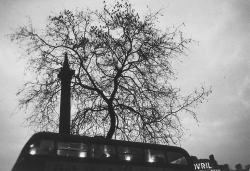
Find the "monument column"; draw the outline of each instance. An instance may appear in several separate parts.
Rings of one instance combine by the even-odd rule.
[[[70,98],[71,86],[70,88],[71,82],[72,76],[73,76],[75,71],[70,69],[69,64],[68,58],[66,52],[64,62],[60,72],[59,71],[58,78],[62,79],[61,80],[61,98],[60,109],[59,128],[59,133],[68,134],[70,134],[70,108],[71,104],[70,102]]]

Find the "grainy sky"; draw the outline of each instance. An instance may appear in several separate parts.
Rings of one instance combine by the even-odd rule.
[[[186,140],[182,143],[182,147],[186,149],[191,155],[195,155],[199,158],[208,158],[209,154],[214,154],[215,158],[219,164],[229,164],[232,169],[235,169],[235,165],[240,163],[244,166],[250,163],[250,93],[250,60],[249,56],[250,48],[250,1],[244,0],[168,0],[133,0],[132,3],[137,11],[141,13],[146,10],[147,5],[154,11],[158,10],[165,6],[163,12],[164,16],[159,19],[159,25],[163,30],[165,27],[180,26],[184,21],[185,25],[181,29],[187,37],[191,37],[198,42],[190,45],[187,52],[187,57],[180,57],[181,62],[175,63],[174,66],[178,75],[178,79],[175,84],[182,89],[182,94],[190,94],[194,89],[205,85],[208,89],[211,85],[213,92],[208,98],[208,102],[206,101],[200,105],[195,110],[198,115],[199,123],[197,124],[191,117],[183,115],[183,122],[186,128]],[[0,7],[0,113],[2,118],[0,120],[0,144],[2,151],[0,154],[0,170],[10,170],[17,158],[22,148],[32,133],[33,132],[22,126],[25,117],[25,113],[21,113],[13,114],[17,105],[17,98],[15,94],[18,90],[29,77],[24,75],[25,61],[18,60],[21,50],[16,44],[12,43],[5,36],[18,26],[27,24],[27,15],[31,18],[34,26],[38,28],[44,28],[47,17],[64,9],[86,9],[87,6],[92,9],[100,9],[102,6],[102,0],[89,1],[85,0],[0,0]],[[110,3],[114,1],[106,1]]]

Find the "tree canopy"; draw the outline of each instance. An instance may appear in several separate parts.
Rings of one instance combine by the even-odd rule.
[[[28,59],[27,68],[34,74],[34,78],[29,81],[16,93],[20,96],[19,107],[24,108],[32,105],[32,112],[28,113],[26,122],[34,129],[40,131],[57,131],[59,118],[60,90],[60,80],[57,76],[63,63],[65,53],[67,53],[70,66],[75,72],[71,84],[72,107],[71,124],[71,133],[82,135],[102,135],[108,138],[155,143],[176,144],[182,137],[184,132],[180,118],[180,113],[185,112],[191,115],[197,120],[196,114],[192,109],[206,97],[210,92],[201,87],[200,91],[195,91],[189,95],[181,96],[179,88],[174,87],[172,83],[176,78],[172,66],[172,61],[185,54],[186,47],[193,40],[184,38],[181,31],[177,28],[172,29],[168,28],[164,31],[160,30],[155,23],[160,12],[149,12],[142,16],[137,13],[128,1],[117,1],[112,6],[105,3],[101,10],[72,11],[66,10],[53,16],[49,16],[44,30],[36,30],[30,21],[28,25],[20,27],[10,36],[12,41],[17,41],[25,50],[23,57]]]

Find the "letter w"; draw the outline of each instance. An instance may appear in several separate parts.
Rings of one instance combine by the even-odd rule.
[[[200,168],[200,163],[198,164],[196,163],[195,165],[194,163],[195,169],[199,170]]]

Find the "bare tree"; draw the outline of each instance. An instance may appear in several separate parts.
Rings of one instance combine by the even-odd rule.
[[[158,29],[155,23],[160,12],[153,13],[149,12],[144,16],[139,16],[128,1],[122,1],[108,7],[104,1],[104,7],[99,11],[86,10],[86,12],[80,11],[73,12],[66,10],[57,15],[48,17],[48,23],[43,31],[36,31],[31,22],[26,26],[21,27],[10,35],[11,40],[19,42],[25,49],[25,55],[28,59],[27,68],[33,71],[35,78],[25,84],[17,94],[21,97],[19,103],[20,108],[33,106],[33,110],[27,118],[27,123],[37,130],[55,131],[58,127],[58,120],[60,81],[57,77],[58,69],[62,66],[65,51],[68,55],[70,66],[76,72],[73,77],[71,87],[72,93],[72,113],[71,130],[72,134],[103,135],[109,139],[113,138],[127,140],[155,143],[176,144],[182,137],[184,132],[179,114],[185,111],[190,114],[197,120],[196,113],[191,109],[201,102],[210,92],[201,87],[200,92],[196,91],[187,96],[181,96],[179,88],[172,87],[172,83],[175,79],[175,74],[171,66],[173,60],[177,60],[179,55],[183,55],[187,45],[193,40],[184,38],[178,28],[172,29],[168,28],[165,32]]]

